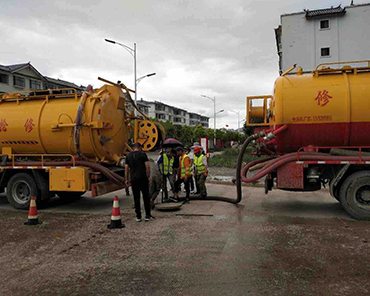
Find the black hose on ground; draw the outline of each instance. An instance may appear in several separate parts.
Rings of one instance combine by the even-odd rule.
[[[237,197],[237,199],[232,201],[232,202],[236,204],[240,202],[242,198],[242,187],[241,174],[241,170],[243,159],[243,157],[247,148],[250,143],[251,142],[259,137],[259,135],[258,134],[254,134],[250,136],[249,136],[243,144],[238,156],[237,166],[236,177]]]
[[[237,198],[235,199],[224,197],[219,197],[207,196],[206,198],[196,197],[191,197],[188,199],[193,200],[211,200],[227,202],[231,203],[236,204],[240,202],[242,198],[242,191],[241,186],[242,188],[241,177],[241,168],[243,160],[244,152],[245,154],[246,149],[250,143],[251,142],[256,139],[261,135],[257,134],[254,134],[247,138],[242,147],[239,153],[238,157],[236,173]]]

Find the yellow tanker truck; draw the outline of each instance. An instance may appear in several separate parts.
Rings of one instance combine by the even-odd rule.
[[[95,90],[90,85],[80,94],[74,89],[41,90],[18,93],[8,93],[0,96],[0,148],[2,152],[0,171],[0,188],[6,191],[8,201],[14,207],[20,209],[28,209],[31,196],[36,196],[38,201],[46,201],[56,194],[62,198],[76,198],[90,190],[93,197],[124,188],[124,158],[131,150],[129,141],[141,142],[144,151],[155,150],[164,139],[164,131],[162,126],[153,122],[137,108],[130,95],[132,91],[123,84],[118,84],[99,78],[107,84]]]
[[[348,213],[357,219],[370,220],[370,120],[369,116],[370,106],[370,60],[362,61],[339,62],[320,64],[310,73],[304,73],[300,67],[295,74],[288,75],[295,67],[290,68],[277,79],[274,86],[273,94],[247,98],[247,125],[259,127],[257,132],[246,140],[239,155],[237,170],[238,202],[241,198],[241,181],[248,183],[253,182],[265,176],[265,190],[266,194],[274,188],[292,191],[315,191],[328,186],[333,197],[337,199]],[[257,155],[268,155],[267,158],[251,162],[242,169],[242,157],[249,144],[253,144]],[[247,176],[248,171],[260,169],[254,176]]]

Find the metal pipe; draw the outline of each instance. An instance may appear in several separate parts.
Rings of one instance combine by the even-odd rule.
[[[135,105],[137,105],[137,82],[136,84],[137,76],[137,58],[136,43],[134,43],[134,51],[133,49],[134,57],[134,76],[135,92]],[[137,115],[136,111],[135,109],[135,115]]]
[[[295,69],[296,65],[295,63],[294,65],[282,73],[281,76],[284,76],[290,72],[294,69]]]

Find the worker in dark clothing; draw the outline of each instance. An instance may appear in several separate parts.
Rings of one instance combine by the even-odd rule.
[[[150,179],[149,192],[151,208],[153,210],[155,207],[155,200],[157,197],[159,193],[162,188],[163,178],[156,163],[151,160],[150,161]]]
[[[141,222],[142,221],[140,201],[140,192],[142,192],[146,216],[145,217],[145,221],[149,221],[155,218],[151,216],[150,201],[149,193],[150,173],[150,165],[149,160],[145,152],[142,151],[142,147],[140,143],[134,143],[134,151],[132,151],[127,155],[126,160],[125,170],[126,184],[128,187],[131,183],[134,200],[136,216],[136,222]]]

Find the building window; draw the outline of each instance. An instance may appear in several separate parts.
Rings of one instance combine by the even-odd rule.
[[[17,76],[14,76],[14,86],[16,86],[24,88],[25,86],[25,78]]]
[[[165,114],[156,114],[156,119],[163,120],[165,120]]]
[[[39,81],[34,80],[30,80],[30,88],[36,90],[42,89],[41,88],[41,82]]]
[[[324,47],[326,48],[321,48],[321,57],[330,57],[330,48],[328,47]]]
[[[165,106],[164,105],[156,104],[155,106],[155,110],[158,111],[165,111]]]
[[[148,114],[148,107],[146,106],[140,106],[139,104],[138,108],[139,106],[139,110],[140,110],[146,114]]]
[[[57,86],[53,84],[45,83],[44,84],[44,89],[57,89]]]
[[[321,20],[320,23],[320,30],[330,29],[329,22],[329,20]]]
[[[8,84],[9,82],[9,76],[6,74],[1,74],[0,72],[0,83]]]

